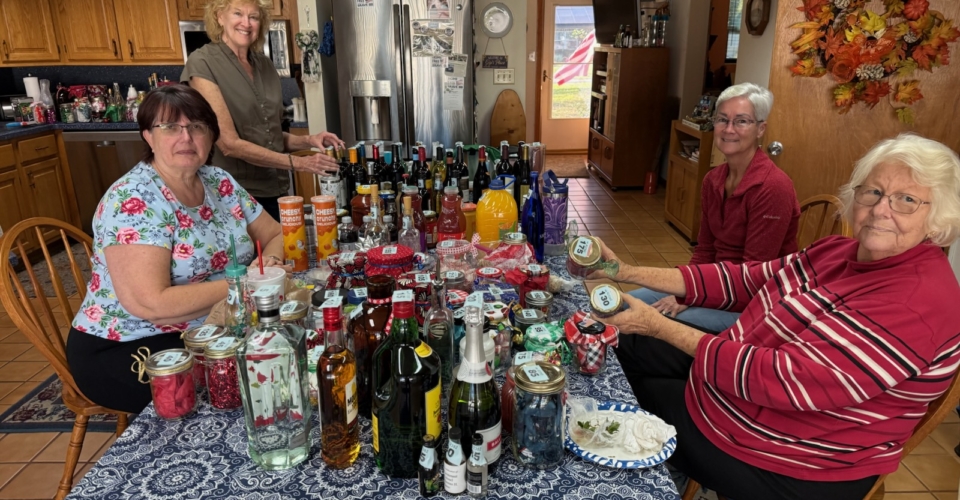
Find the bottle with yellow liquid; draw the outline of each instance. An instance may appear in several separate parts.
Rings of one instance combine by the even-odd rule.
[[[480,237],[481,242],[500,241],[502,234],[516,231],[518,216],[517,206],[513,196],[506,188],[512,186],[512,176],[501,176],[491,182],[489,189],[482,197],[477,205],[476,214],[476,230]]]

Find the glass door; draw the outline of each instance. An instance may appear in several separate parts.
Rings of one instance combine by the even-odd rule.
[[[540,56],[551,64],[545,64],[541,78],[541,140],[551,152],[585,152],[588,146],[588,131],[595,36],[592,3],[582,0],[547,0],[545,4],[544,27],[544,53]]]

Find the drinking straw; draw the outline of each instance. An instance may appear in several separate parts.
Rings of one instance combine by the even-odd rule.
[[[265,274],[264,271],[263,259],[262,252],[261,244],[260,240],[256,240],[256,247],[258,256],[258,260],[260,272],[261,275]]]
[[[230,252],[231,262],[234,267],[238,264],[237,259],[235,245],[235,238],[232,233],[230,236]]]

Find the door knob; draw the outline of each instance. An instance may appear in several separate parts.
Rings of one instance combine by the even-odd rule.
[[[543,69],[542,77],[542,81],[545,82],[546,82],[549,77],[548,76],[547,72],[544,70]]]
[[[767,147],[768,153],[772,156],[779,156],[783,150],[783,145],[779,142],[775,141],[771,143]]]

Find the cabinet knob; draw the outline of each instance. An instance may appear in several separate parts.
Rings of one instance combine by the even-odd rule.
[[[130,57],[133,58],[134,56],[134,47],[132,41],[133,40],[128,40],[129,49],[130,53]]]
[[[6,40],[3,40],[2,44],[3,50],[4,58],[9,60],[9,54]]]
[[[771,156],[779,156],[783,151],[783,144],[777,141],[773,141],[775,142],[770,143],[767,148],[768,152]]]
[[[604,157],[608,159],[612,158],[611,157],[612,149],[608,146],[607,145],[604,149]]]
[[[113,45],[113,52],[115,57],[119,56],[118,55],[118,48],[116,40],[111,40]]]
[[[592,140],[592,149],[599,149],[600,145],[600,141],[595,136]]]

